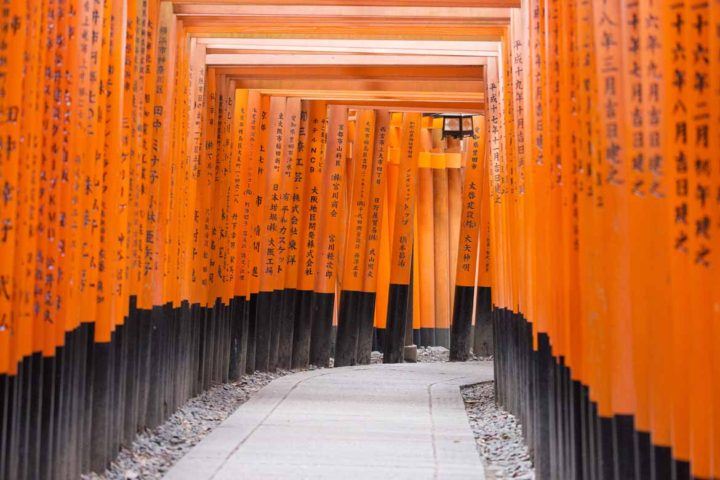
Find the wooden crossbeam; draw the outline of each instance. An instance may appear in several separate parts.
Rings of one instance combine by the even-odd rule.
[[[506,33],[506,24],[491,25],[469,21],[462,21],[412,22],[395,19],[361,19],[345,20],[300,17],[282,22],[276,17],[263,17],[245,18],[242,22],[224,17],[191,17],[183,18],[183,24],[187,34],[198,37],[279,38],[384,39],[403,40],[455,40],[496,41],[501,40]]]
[[[380,100],[359,101],[337,100],[328,100],[328,104],[341,105],[353,108],[358,108],[371,107],[377,110],[393,112],[418,112],[430,114],[439,114],[451,112],[456,113],[478,114],[484,112],[486,107],[484,102],[457,102],[453,103],[426,101]]]
[[[208,54],[206,60],[208,65],[296,65],[300,66],[313,65],[485,65],[485,57],[454,57],[434,55],[416,56],[370,55],[343,55],[331,54],[325,55],[319,54],[315,55],[309,54]]]
[[[402,65],[395,66],[359,65],[311,65],[303,68],[302,73],[302,79],[324,80],[331,79],[393,80],[451,80],[459,82],[464,81],[484,81],[484,66],[424,66]],[[216,67],[220,73],[247,79],[294,79],[298,77],[298,67],[283,65],[272,65],[250,66],[229,65]]]
[[[421,100],[417,101],[393,100],[367,100],[327,99],[328,103],[333,104],[362,107],[374,107],[383,108],[395,112],[416,111],[428,113],[460,112],[465,113],[476,113],[484,111],[485,105],[483,102],[446,102]]]
[[[417,55],[441,55],[451,57],[475,57],[498,56],[497,49],[493,47],[481,50],[449,50],[406,48],[348,47],[318,46],[296,46],[279,45],[268,46],[258,45],[253,42],[245,44],[221,43],[208,45],[208,53],[248,53],[297,54],[309,53],[316,54],[377,54],[398,56]]]
[[[427,80],[400,80],[392,79],[388,80],[358,79],[322,79],[323,88],[334,90],[356,90],[401,91],[415,91],[438,92],[444,91],[465,92],[473,92],[484,91],[484,81]],[[248,79],[242,76],[229,76],[236,84],[236,88],[259,89],[279,89],[298,90],[311,89],[317,86],[317,80],[302,78],[276,79],[271,78],[255,79]]]
[[[435,101],[439,100],[448,101],[482,101],[485,97],[484,92],[466,92],[462,93],[452,92],[414,92],[392,91],[365,91],[309,89],[310,90],[283,90],[261,89],[260,93],[265,95],[276,96],[276,95],[305,97],[310,96],[317,98],[323,97],[340,99],[343,98],[353,99],[412,100],[419,100]]]
[[[520,6],[520,0],[455,0],[451,1],[445,0],[363,0],[362,4],[368,6],[402,6],[425,7],[482,7],[489,8],[493,7],[516,8]],[[174,5],[198,5],[215,4],[250,5],[318,5],[351,6],[357,5],[357,0],[173,0]]]
[[[465,21],[481,20],[489,23],[508,22],[510,17],[510,9],[504,8],[463,7],[391,6],[341,5],[285,5],[281,7],[274,5],[203,4],[176,4],[174,10],[179,17],[192,16],[256,17],[269,16],[283,17],[342,18],[364,17],[369,18],[393,18],[434,19],[461,19]]]
[[[417,49],[447,52],[460,51],[497,51],[497,42],[475,41],[409,40],[335,39],[295,38],[262,38],[254,39],[211,37],[198,39],[198,43],[217,48],[231,48],[252,45],[260,48],[279,47],[316,47],[349,48],[372,48],[398,50],[411,49]]]

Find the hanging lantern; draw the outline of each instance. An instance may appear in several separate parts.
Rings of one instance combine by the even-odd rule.
[[[448,113],[446,114],[436,114],[435,117],[439,117],[443,119],[442,138],[452,137],[460,140],[466,137],[471,137],[474,131],[472,115],[459,113]]]

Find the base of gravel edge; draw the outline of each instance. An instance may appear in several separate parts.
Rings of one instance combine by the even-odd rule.
[[[257,372],[252,375],[246,375],[236,382],[218,385],[191,399],[161,425],[155,429],[141,432],[129,448],[123,448],[107,470],[101,474],[92,473],[81,476],[82,480],[130,480],[137,479],[148,480],[161,479],[174,464],[255,393],[275,379],[295,372],[289,371],[278,371],[273,373]]]
[[[462,387],[462,393],[469,421],[475,437],[478,451],[484,465],[487,480],[521,479],[535,479],[535,474],[530,455],[522,435],[522,427],[514,416],[497,406],[494,397],[494,381]]]

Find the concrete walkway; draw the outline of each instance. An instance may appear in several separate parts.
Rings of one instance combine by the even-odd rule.
[[[484,479],[483,469],[467,419],[459,386],[493,379],[492,362],[469,363],[441,363],[378,365],[317,370],[290,375],[273,381],[240,408],[186,455],[164,478],[171,480],[242,479],[337,479],[345,480],[361,478],[402,479]]]

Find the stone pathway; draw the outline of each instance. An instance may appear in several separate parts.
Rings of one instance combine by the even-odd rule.
[[[165,478],[169,480],[250,479],[354,479],[358,478],[429,479],[484,479],[483,468],[468,421],[459,387],[493,379],[492,362],[377,365],[308,371],[291,375],[275,380],[242,406],[175,465]]]

